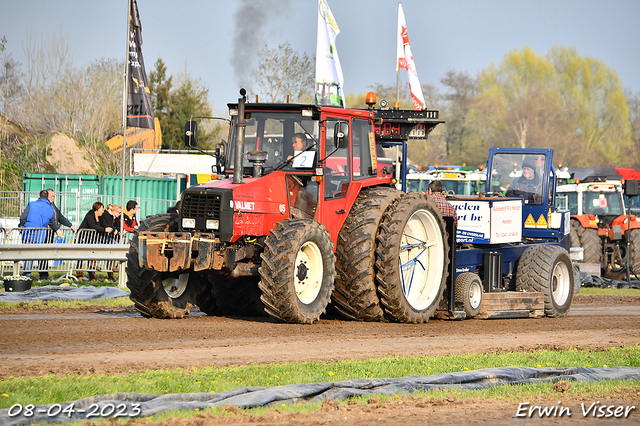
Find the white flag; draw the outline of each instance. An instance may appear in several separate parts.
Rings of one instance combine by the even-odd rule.
[[[337,51],[335,45],[336,37],[340,31],[328,5],[326,0],[318,0],[318,18],[317,39],[316,62],[316,103],[319,105],[329,105],[345,107],[343,87],[343,75]]]
[[[411,94],[411,95],[415,110],[420,110],[424,108],[425,103],[411,51],[405,19],[401,3],[399,3],[398,12],[397,47],[397,57],[396,72],[401,68],[407,69]]]

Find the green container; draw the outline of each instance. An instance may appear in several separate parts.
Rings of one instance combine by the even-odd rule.
[[[167,208],[175,204],[179,196],[177,190],[177,180],[169,178],[155,178],[139,176],[130,176],[125,178],[125,205],[130,200],[137,200],[139,207],[137,216],[140,221],[148,216],[166,212]],[[122,200],[122,176],[103,176],[101,184],[100,193],[104,195],[104,204],[121,204]]]
[[[177,190],[177,183],[176,179],[166,178],[155,178],[139,176],[129,176],[125,178],[125,198],[129,199],[144,198],[162,200],[176,200],[178,195]],[[122,196],[122,176],[102,176],[99,193],[108,196]]]
[[[30,201],[38,198],[38,194],[42,189],[52,188],[57,193],[56,204],[67,218],[77,226],[95,201],[100,201],[105,205],[122,203],[122,176],[81,175],[49,174],[32,173],[23,175],[23,189],[26,193],[25,205]],[[147,216],[166,212],[167,208],[175,204],[179,197],[177,179],[167,178],[154,178],[138,176],[127,176],[125,180],[125,206],[128,200],[136,200],[139,205],[138,219],[143,219]]]
[[[58,192],[74,192],[82,194],[99,194],[101,180],[99,175],[77,175],[55,174],[29,173],[25,173],[23,177],[23,191],[36,193],[35,198],[38,198],[37,194],[40,190],[51,188]]]

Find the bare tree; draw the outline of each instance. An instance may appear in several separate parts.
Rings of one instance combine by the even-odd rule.
[[[281,43],[277,49],[269,49],[266,45],[260,53],[258,67],[252,74],[257,89],[255,93],[266,98],[267,102],[284,102],[288,95],[291,102],[312,102],[315,88],[315,55],[308,57],[305,52],[301,55],[292,49],[290,43]]]
[[[7,40],[4,36],[0,42],[0,53],[3,53],[2,63],[2,67],[0,71],[0,95],[2,98],[3,114],[7,115],[7,109],[22,91],[23,87],[20,80],[24,76],[20,70],[21,64],[13,59],[12,54],[5,53]]]

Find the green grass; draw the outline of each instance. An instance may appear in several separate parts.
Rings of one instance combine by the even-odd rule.
[[[589,367],[620,366],[640,367],[640,345],[623,348],[612,348],[601,351],[588,351],[576,349],[557,351],[543,350],[531,353],[472,354],[431,357],[390,357],[362,361],[348,360],[328,363],[314,362],[237,366],[225,368],[210,367],[148,371],[117,376],[98,375],[82,376],[65,376],[49,375],[37,377],[10,378],[0,382],[0,409],[11,407],[14,403],[51,404],[75,400],[90,396],[121,392],[126,392],[161,395],[175,393],[214,393],[250,386],[272,386],[346,380],[364,378],[391,378],[413,376],[427,376],[438,373],[447,373],[505,366],[523,366],[535,368],[583,366]],[[464,395],[476,397],[511,400],[548,393],[553,384],[539,384],[504,386],[474,391],[465,391]],[[573,383],[571,389],[573,393],[615,390],[621,387],[640,389],[640,380],[623,382],[606,381],[595,383]]]
[[[19,307],[26,310],[44,310],[53,308],[62,309],[82,309],[89,306],[120,307],[126,307],[134,305],[126,296],[121,298],[87,301],[56,301],[18,302],[0,302],[0,311],[4,308],[12,308]],[[626,289],[594,288],[582,288],[579,295],[611,295],[634,296],[640,296],[640,289]],[[36,287],[47,285],[54,285],[67,284],[80,287],[90,285],[95,287],[106,286],[114,287],[118,285],[102,281],[77,283],[64,282],[48,282],[46,281],[39,285],[33,285]],[[105,278],[107,273],[102,273]],[[101,278],[98,272],[98,278]]]
[[[620,289],[608,288],[586,287],[582,287],[577,295],[610,295],[633,296],[640,296],[640,289]]]
[[[88,307],[96,307],[115,308],[133,306],[133,302],[127,297],[120,297],[116,298],[91,300],[55,300],[45,301],[23,302],[0,302],[0,313],[3,308],[19,308],[25,311],[55,309],[82,309]]]

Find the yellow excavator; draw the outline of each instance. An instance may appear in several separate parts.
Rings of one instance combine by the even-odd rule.
[[[132,127],[126,129],[127,136],[126,140],[127,148],[135,147],[147,150],[157,150],[161,148],[162,144],[162,136],[160,123],[157,117],[154,120],[155,129],[148,129]],[[121,151],[123,146],[123,134],[116,134],[107,140],[106,143],[111,150],[116,153]]]

